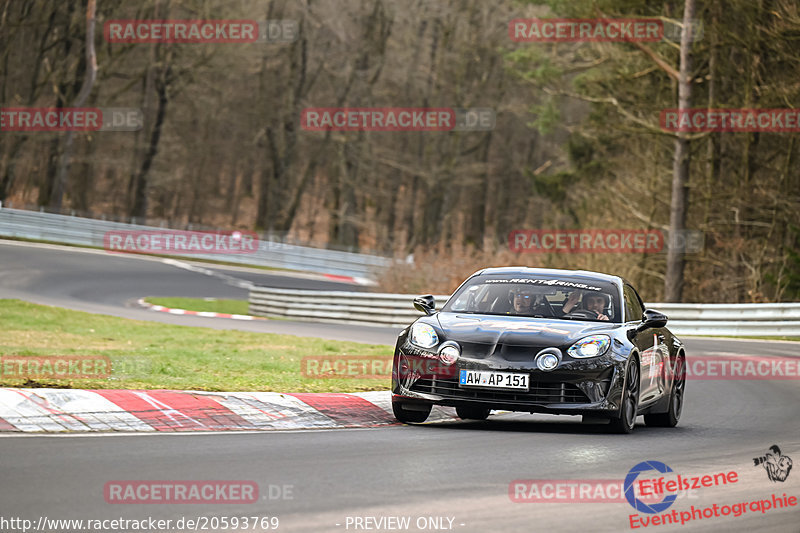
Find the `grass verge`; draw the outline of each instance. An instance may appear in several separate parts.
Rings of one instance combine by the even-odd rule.
[[[392,354],[392,347],[284,335],[170,325],[86,313],[12,300],[0,300],[0,321],[3,325],[3,333],[0,337],[0,356],[108,356],[112,365],[110,376],[98,378],[54,379],[40,375],[28,375],[25,380],[9,372],[5,364],[0,364],[0,387],[36,387],[134,389],[165,389],[225,391],[328,392],[350,392],[389,389],[390,379],[305,378],[301,373],[301,358],[308,356],[356,355],[386,359]]]

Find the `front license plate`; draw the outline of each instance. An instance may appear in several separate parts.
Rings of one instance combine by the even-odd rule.
[[[460,370],[460,385],[466,387],[474,386],[475,387],[517,389],[527,391],[529,387],[529,374],[488,371]]]

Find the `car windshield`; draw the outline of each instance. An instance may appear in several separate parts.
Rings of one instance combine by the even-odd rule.
[[[578,279],[567,277],[511,277],[507,276],[475,276],[466,283],[451,297],[441,311],[447,312],[518,316],[559,319],[621,322],[622,313],[617,287],[612,283],[595,280]]]

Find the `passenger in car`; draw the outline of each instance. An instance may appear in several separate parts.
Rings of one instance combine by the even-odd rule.
[[[606,296],[602,294],[594,293],[586,293],[583,295],[582,308],[597,313],[597,320],[609,320],[609,317],[605,314]],[[562,309],[563,314],[567,314],[579,307],[578,305],[583,291],[575,290],[569,296]]]

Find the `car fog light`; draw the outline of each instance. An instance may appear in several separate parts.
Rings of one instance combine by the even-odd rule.
[[[440,350],[438,355],[441,362],[446,365],[451,365],[456,362],[460,355],[460,350],[456,345],[452,344],[445,344]]]
[[[561,354],[556,348],[547,348],[538,353],[536,359],[536,363],[538,368],[543,371],[550,371],[556,368],[559,364],[561,360]]]
[[[540,369],[544,371],[548,371],[554,369],[558,364],[558,359],[555,355],[551,354],[546,354],[538,359],[537,365]]]

